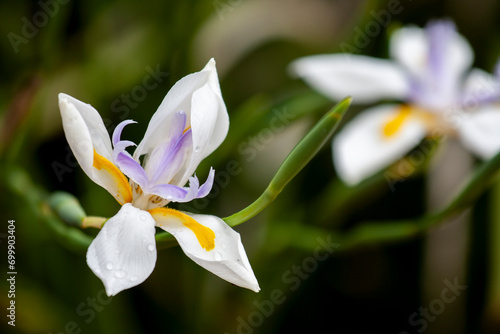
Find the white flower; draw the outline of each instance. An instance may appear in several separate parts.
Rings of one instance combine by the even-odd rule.
[[[404,101],[406,104],[384,104],[367,110],[351,121],[334,139],[333,145],[334,159],[339,176],[349,184],[355,184],[391,164],[415,147],[426,135],[443,135],[458,136],[466,147],[484,159],[490,158],[500,150],[500,107],[494,104],[500,97],[499,73],[492,76],[478,69],[469,70],[473,60],[473,52],[467,41],[457,32],[453,23],[449,21],[432,21],[423,29],[415,27],[404,27],[394,32],[390,41],[390,52],[394,60],[386,60],[351,54],[319,55],[301,58],[291,64],[291,70],[319,91],[335,100],[351,94],[355,103],[370,103],[389,98]]]
[[[248,260],[238,233],[233,230],[221,219],[215,216],[192,214],[164,207],[170,202],[185,202],[206,196],[211,190],[214,178],[214,169],[210,170],[207,181],[201,187],[194,173],[200,162],[220,145],[227,135],[229,124],[228,114],[221,93],[213,58],[202,71],[188,75],[177,82],[168,93],[150,122],[145,135],[132,156],[124,149],[135,144],[120,139],[123,128],[134,121],[126,120],[115,128],[111,141],[98,112],[93,107],[65,94],[59,94],[59,102],[65,135],[74,154],[83,170],[93,181],[107,190],[122,206],[118,213],[107,221],[88,249],[87,262],[92,271],[103,281],[108,295],[114,295],[123,290],[141,284],[153,271],[156,261],[155,226],[169,232],[176,238],[185,254],[195,262],[216,275],[234,284],[258,292],[260,288]],[[188,180],[190,186],[184,187]]]

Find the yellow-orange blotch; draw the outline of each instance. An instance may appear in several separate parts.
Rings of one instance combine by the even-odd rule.
[[[98,154],[94,148],[94,154],[93,167],[101,172],[106,173],[111,184],[108,186],[115,188],[115,193],[111,193],[115,198],[121,205],[132,202],[133,197],[131,188],[127,179],[123,173],[119,170],[117,166],[110,161],[104,157]]]
[[[406,106],[402,106],[398,113],[388,121],[385,125],[383,129],[383,135],[388,138],[392,137],[393,136],[399,131],[403,124],[406,119],[407,119],[411,112],[411,108],[410,107],[405,105]]]
[[[213,230],[199,223],[191,217],[179,211],[173,209],[167,208],[162,208],[149,209],[148,211],[160,226],[164,224],[166,225],[169,224],[168,220],[171,219],[182,222],[183,225],[191,230],[195,235],[201,247],[207,251],[210,251],[215,248],[215,234]]]

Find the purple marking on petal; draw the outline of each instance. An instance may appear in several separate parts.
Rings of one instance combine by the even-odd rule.
[[[189,183],[188,192],[184,200],[185,201],[187,202],[192,200],[195,199],[198,194],[199,190],[199,181],[195,174],[194,176],[190,177],[189,179]]]
[[[434,21],[430,21],[426,26],[426,33],[429,44],[429,52],[428,59],[431,72],[432,70],[436,75],[441,75],[446,65],[445,61],[449,51],[448,49],[450,38],[452,37],[456,30],[455,24],[449,20],[438,20]]]
[[[123,152],[119,152],[115,159],[115,163],[124,174],[131,179],[136,183],[141,186],[142,190],[148,190],[148,178],[146,173],[140,164],[135,160],[133,158],[128,152],[124,151]]]
[[[485,80],[481,83],[483,87],[481,89],[477,88],[474,92],[467,92],[462,95],[460,99],[460,105],[467,107],[475,105],[483,105],[493,103],[500,101],[500,57],[496,63],[494,67],[493,74],[493,82],[490,83]]]
[[[215,174],[215,170],[211,167],[206,181],[199,189],[199,191],[197,195],[197,198],[202,198],[208,195],[210,192],[213,186],[214,178]]]
[[[149,193],[159,196],[167,200],[177,202],[183,202],[186,197],[188,191],[184,188],[169,184],[160,184],[162,185],[157,185],[150,189]]]
[[[123,121],[117,125],[114,131],[112,137],[112,141],[114,147],[120,140],[121,134],[121,133],[126,125],[138,122],[131,120],[125,120]]]
[[[156,170],[152,179],[152,182],[156,183],[160,181],[159,180],[173,177],[182,164],[183,159],[183,155],[182,153],[183,149],[190,146],[192,142],[192,138],[191,129],[190,129],[184,133],[173,142],[172,146],[171,143],[165,147],[162,158],[158,163],[157,170]]]
[[[207,196],[211,189],[213,185],[215,172],[213,168],[211,168],[206,182],[200,187],[199,180],[195,175],[189,178],[189,187],[181,187],[169,184],[164,184],[156,185],[149,190],[149,193],[154,194],[170,201],[174,202],[185,203],[197,198],[201,198]]]
[[[485,94],[480,95],[474,94],[465,94],[460,98],[459,102],[459,106],[467,108],[476,106],[480,105],[484,105],[500,101],[500,89],[497,88],[494,92],[489,92]]]
[[[189,130],[184,133],[187,121],[187,117],[186,113],[182,111],[177,111],[172,117],[168,125],[168,128],[164,130],[170,135],[163,141],[159,143],[154,149],[149,156],[146,164],[146,168],[151,176],[152,183],[161,183],[161,179],[165,180],[165,176],[176,174],[173,168],[179,168],[179,166],[175,166],[174,161],[178,153],[184,142],[191,132]]]
[[[427,108],[439,108],[448,103],[453,94],[456,90],[456,84],[449,62],[451,54],[452,40],[455,36],[456,32],[455,24],[449,20],[435,20],[429,22],[425,28],[426,38],[428,47],[427,54],[427,65],[424,69],[421,74],[412,79],[412,84],[410,98],[413,102],[417,103]]]
[[[414,77],[410,77],[412,78],[409,78],[410,87],[409,98],[408,96],[409,101],[415,103],[419,103],[423,98],[422,99],[423,93],[423,88],[422,90],[423,84],[421,79]]]
[[[126,141],[120,141],[115,144],[114,143],[113,156],[113,161],[115,161],[117,156],[121,153],[125,151],[126,153],[125,148],[126,148],[130,146],[137,146],[134,142],[124,140]]]
[[[168,126],[168,129],[164,129],[167,131],[171,132],[170,140],[174,140],[181,136],[183,134],[186,124],[187,120],[187,116],[185,112],[183,111],[177,111],[173,116]]]
[[[146,190],[148,186],[148,178],[146,173],[138,161],[134,160],[133,158],[125,149],[130,146],[137,146],[134,142],[126,140],[120,140],[121,133],[125,126],[136,122],[132,120],[126,120],[117,125],[112,136],[112,140],[114,148],[113,151],[113,161],[125,175],[131,179],[141,187]]]

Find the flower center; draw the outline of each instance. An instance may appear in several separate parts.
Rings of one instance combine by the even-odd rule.
[[[133,197],[132,201],[132,205],[137,208],[143,210],[147,210],[165,206],[169,201],[156,195],[144,193],[140,186],[131,180],[130,183],[132,190]]]
[[[172,201],[183,203],[207,196],[212,187],[214,179],[214,171],[211,167],[206,183],[201,185],[196,175],[190,176],[185,173],[191,162],[193,147],[191,126],[187,126],[187,115],[181,110],[172,116],[170,129],[166,129],[168,136],[156,144],[151,151],[146,153],[144,160],[144,168],[140,162],[140,153],[135,158],[125,150],[130,146],[136,146],[133,142],[120,139],[123,128],[128,124],[134,123],[134,121],[128,120],[121,122],[116,128],[113,134],[113,161],[124,180],[126,175],[129,179],[132,196],[128,202],[132,201],[133,206],[143,210],[161,207]],[[186,181],[189,181],[189,186],[185,188]]]

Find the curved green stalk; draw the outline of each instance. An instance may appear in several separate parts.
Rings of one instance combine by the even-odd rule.
[[[72,225],[78,225],[78,217],[82,217],[82,210],[77,199],[68,194],[62,193],[55,193],[55,197],[51,197],[36,185],[31,179],[28,173],[18,167],[4,168],[3,173],[7,188],[16,195],[22,198],[27,209],[31,211],[45,223],[59,241],[68,248],[80,253],[86,250],[92,241],[92,237]],[[68,220],[63,222],[63,217]],[[55,204],[56,209],[52,208]],[[49,198],[51,198],[52,202],[51,204]]]
[[[351,98],[346,98],[331,109],[299,143],[295,147],[287,157],[272,180],[267,188],[257,200],[241,211],[223,219],[229,226],[235,226],[240,224],[255,216],[270,204],[279,194],[283,189],[307,164],[318,152],[333,134],[343,116],[347,110],[351,102]]]
[[[302,225],[296,228],[301,228],[300,235],[310,235],[309,242],[289,240],[291,243],[296,242],[301,243],[295,245],[312,251],[317,245],[316,239],[329,237],[340,244],[339,251],[343,251],[365,246],[383,243],[397,242],[414,237],[426,232],[430,228],[434,227],[451,215],[458,214],[473,204],[476,199],[487,189],[496,178],[498,172],[500,172],[500,153],[480,166],[464,186],[460,192],[449,202],[449,204],[437,212],[426,214],[419,218],[413,219],[394,221],[367,221],[356,226],[346,232],[334,231],[324,228],[313,226]],[[286,238],[286,229],[280,230],[280,238]],[[280,228],[278,223],[276,228]]]
[[[340,249],[349,249],[369,244],[398,241],[415,236],[440,223],[444,218],[457,213],[473,204],[477,197],[492,183],[500,169],[500,153],[481,165],[461,190],[447,206],[437,212],[427,214],[418,219],[398,221],[372,222],[365,222],[344,233],[338,232],[316,227],[314,235],[332,235],[341,245]],[[27,173],[17,168],[3,168],[7,188],[12,192],[23,198],[28,207],[40,217],[55,234],[58,240],[69,248],[79,251],[86,250],[93,238],[75,227],[81,220],[83,210],[77,200],[66,194],[55,194],[50,197],[34,184]],[[349,106],[350,99],[346,99],[336,106],[320,120],[316,126],[304,137],[288,156],[269,185],[260,197],[253,203],[241,211],[224,219],[230,226],[235,226],[253,217],[270,204],[297,173],[311,160],[332,134]],[[156,238],[159,249],[170,247],[176,244],[175,240],[169,233],[157,233]],[[308,229],[308,226],[300,226],[296,228]]]

